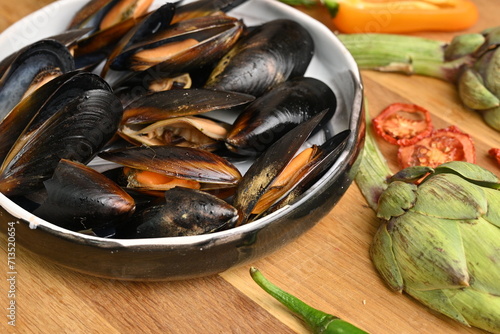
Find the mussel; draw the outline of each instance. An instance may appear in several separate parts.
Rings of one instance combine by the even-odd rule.
[[[111,91],[108,85],[98,75],[87,73],[83,77],[90,82],[98,82],[97,85],[90,84],[91,89],[85,90],[75,89],[72,80],[62,83],[55,93],[47,97],[47,102],[36,112],[34,118],[30,119],[30,124],[16,140],[0,167],[0,191],[7,195],[21,195],[43,187],[43,181],[51,177],[60,159],[64,158],[87,164],[115,134],[123,113],[123,108],[120,101]]]
[[[308,31],[301,25],[293,20],[285,19],[277,19],[253,28],[249,34],[242,38],[238,42],[217,64],[206,83],[205,88],[236,91],[256,96],[260,96],[272,87],[291,78],[304,75],[314,54],[314,42]]]
[[[123,50],[123,52],[111,60],[110,68],[116,71],[135,71],[130,77],[126,76],[114,86],[119,87],[134,81],[142,85],[146,82],[190,71],[215,62],[235,44],[243,30],[243,23],[235,18],[222,14],[220,15],[199,17],[179,22],[160,32],[146,39],[136,43]]]
[[[306,121],[288,132],[261,154],[250,167],[238,184],[234,198],[233,204],[238,210],[240,214],[238,223],[239,225],[247,223],[253,211],[259,200],[269,189],[272,184],[278,176],[286,167],[294,157],[296,153],[325,116],[329,110],[324,111]]]
[[[66,46],[61,43],[54,40],[41,40],[30,45],[17,54],[11,62],[0,80],[0,120],[26,95],[31,91],[42,85],[46,82],[61,74],[74,70],[74,61],[72,56]]]
[[[127,187],[146,190],[167,190],[181,184],[187,187],[198,189],[212,189],[231,188],[236,186],[241,178],[241,174],[239,170],[224,158],[210,152],[199,149],[167,145],[165,146],[140,146],[103,152],[99,153],[99,157],[126,167]]]
[[[34,214],[59,226],[76,231],[100,228],[110,225],[115,226],[125,222],[135,212],[135,202],[133,198],[113,181],[89,167],[73,161],[61,159],[56,168],[52,177],[43,183],[48,195],[45,201],[35,210]]]
[[[143,16],[147,11],[154,0],[91,0],[74,15],[67,29],[83,28],[86,27],[92,27],[96,30],[100,30],[108,28],[130,18]]]
[[[21,139],[21,133],[25,139],[50,117],[57,112],[60,106],[64,105],[76,97],[90,90],[100,89],[109,90],[109,85],[96,75],[88,73],[74,71],[62,75],[54,79],[36,90],[30,95],[25,98],[10,111],[0,123],[0,161],[4,160],[7,154],[17,140],[20,143],[26,141]]]
[[[308,77],[297,77],[279,84],[247,106],[234,123],[226,139],[226,143],[229,149],[239,154],[246,155],[258,155],[291,129],[326,109],[329,109],[328,119],[332,117],[335,112],[337,102],[335,94],[330,87],[320,80]]]
[[[226,202],[214,196],[202,191],[177,187],[165,192],[163,200],[148,207],[134,215],[127,226],[119,228],[118,232],[120,237],[147,238],[172,237],[204,234],[227,229],[234,227],[238,217],[238,213],[236,209]]]

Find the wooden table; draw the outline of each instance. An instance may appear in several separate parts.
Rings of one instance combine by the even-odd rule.
[[[249,265],[242,266],[215,276],[187,281],[146,283],[117,281],[90,277],[47,263],[21,247],[17,248],[17,299],[16,327],[7,325],[6,240],[2,235],[1,254],[0,329],[2,333],[219,333],[308,333],[307,329],[281,305],[257,287],[248,274]],[[481,333],[481,330],[467,328],[426,308],[406,295],[396,294],[388,290],[374,269],[368,255],[369,245],[379,223],[361,196],[357,186],[353,184],[337,206],[316,226],[297,240],[268,257],[250,264],[259,268],[271,280],[315,307],[339,316],[354,323],[372,333]],[[464,109],[453,86],[441,81],[424,77],[362,72],[371,113],[375,114],[392,102],[407,102],[420,104],[431,110],[436,128],[454,124],[472,135],[476,144],[478,164],[500,175],[500,169],[486,153],[490,147],[500,147],[499,133],[487,127],[476,113]],[[0,5],[0,31],[29,13],[49,4],[53,0],[1,0]],[[475,0],[480,10],[480,21],[469,31],[476,32],[498,23],[499,3],[489,0]],[[395,147],[379,142],[390,164],[395,168]],[[325,10],[305,10],[332,28]],[[418,35],[449,41],[454,34],[440,33],[427,33]]]

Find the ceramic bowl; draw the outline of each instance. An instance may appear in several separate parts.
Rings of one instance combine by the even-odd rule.
[[[362,86],[359,71],[352,57],[331,31],[321,23],[285,4],[272,0],[251,0],[232,10],[229,14],[242,18],[247,25],[259,24],[276,18],[287,18],[295,20],[307,28],[315,41],[316,49],[314,57],[305,75],[321,79],[332,87],[338,98],[338,108],[334,117],[325,127],[329,133],[349,129],[351,133],[344,150],[331,168],[294,203],[256,221],[228,230],[207,235],[165,238],[139,239],[109,239],[91,236],[66,230],[41,219],[18,206],[0,193],[0,216],[2,233],[14,230],[15,242],[41,257],[73,270],[100,277],[128,280],[170,280],[187,279],[215,274],[267,255],[293,241],[315,225],[335,206],[351,184],[357,168],[357,162],[364,140],[364,115],[362,103]],[[16,23],[0,35],[0,59],[23,46],[42,38],[54,35],[64,30],[73,14],[84,4],[86,0],[66,0],[55,2]]]

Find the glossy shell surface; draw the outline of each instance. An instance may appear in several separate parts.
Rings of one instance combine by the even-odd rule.
[[[42,257],[63,266],[95,276],[127,280],[173,280],[193,278],[215,274],[267,255],[291,242],[310,229],[332,209],[352,183],[357,167],[357,162],[364,140],[364,114],[362,106],[362,86],[359,71],[351,55],[328,28],[306,15],[280,2],[267,0],[250,0],[244,4],[229,12],[229,14],[245,20],[246,24],[256,24],[279,18],[290,18],[303,24],[313,36],[317,49],[305,75],[321,79],[332,87],[338,98],[337,111],[332,121],[324,126],[323,131],[328,137],[345,129],[352,130],[345,149],[331,168],[307,191],[294,203],[254,222],[228,230],[205,235],[181,237],[123,240],[110,240],[69,231],[41,219],[26,211],[0,193],[0,230],[5,234],[9,222],[16,222],[16,242]],[[16,23],[0,35],[0,59],[20,48],[39,39],[59,33],[67,26],[72,16],[86,1],[82,0],[66,0],[56,2]],[[155,1],[154,7],[161,5],[161,1]]]

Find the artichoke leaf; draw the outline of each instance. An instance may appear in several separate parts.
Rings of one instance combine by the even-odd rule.
[[[392,242],[391,237],[387,229],[388,224],[386,223],[381,225],[375,234],[370,250],[370,255],[374,265],[382,277],[392,290],[402,292],[403,288],[403,280],[396,260],[392,248]]]
[[[392,239],[394,255],[399,266],[405,287],[421,290],[427,290],[463,287],[468,286],[469,278],[465,253],[460,232],[457,225],[458,221],[422,215],[409,210],[404,216],[393,218],[394,225],[390,232]]]
[[[412,210],[428,216],[451,219],[475,219],[487,212],[488,203],[483,190],[479,187],[456,175],[450,174],[437,174],[425,180],[418,188],[417,193],[417,200]]]
[[[447,290],[442,291],[448,296],[450,301],[463,316],[470,325],[481,328],[492,333],[500,333],[500,322],[497,320],[500,319],[500,296],[496,296],[488,293],[468,288],[467,289]]]
[[[463,103],[469,108],[477,110],[485,110],[497,107],[500,105],[500,100],[484,86],[484,83],[480,75],[471,69],[467,69],[461,76],[458,83],[458,91]]]
[[[482,218],[471,222],[464,221],[458,224],[462,236],[465,252],[467,259],[467,265],[470,277],[470,285],[473,289],[496,295],[500,298],[500,249],[499,245],[500,235],[500,229]]]
[[[405,292],[407,293],[428,307],[453,319],[469,327],[471,326],[467,321],[457,309],[450,300],[443,290],[436,290],[422,291],[414,289],[405,288]]]
[[[487,213],[482,217],[486,220],[500,229],[500,191],[492,189],[484,189],[488,202],[488,208]]]
[[[500,181],[495,174],[481,167],[477,164],[459,161],[453,161],[442,164],[435,168],[435,173],[448,173],[458,175],[463,178],[470,182],[480,186],[485,187],[496,189],[500,189]]]
[[[388,220],[392,217],[400,216],[413,206],[416,200],[416,195],[417,187],[415,184],[407,183],[400,181],[396,181],[389,183],[388,188],[380,195],[377,213],[377,217]]]

